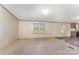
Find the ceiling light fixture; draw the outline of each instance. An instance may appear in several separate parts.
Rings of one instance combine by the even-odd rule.
[[[43,11],[42,9],[42,13],[45,15],[49,14],[49,10],[48,9],[44,9]]]

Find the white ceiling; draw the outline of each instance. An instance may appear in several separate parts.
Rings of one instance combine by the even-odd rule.
[[[64,22],[78,22],[79,24],[79,17],[78,19],[79,13],[79,4],[4,4],[3,6],[6,8],[20,20],[34,20],[47,21],[51,21]],[[49,11],[50,12],[46,15],[43,14],[42,11],[43,10],[45,9],[48,9]],[[77,20],[76,18],[77,16]]]

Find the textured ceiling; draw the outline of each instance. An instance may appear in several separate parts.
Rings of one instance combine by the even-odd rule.
[[[77,19],[75,18],[79,16],[79,4],[4,4],[3,6],[6,8],[20,20],[35,20],[46,21],[50,21],[63,22],[79,22],[79,21],[78,17]],[[47,9],[49,10],[49,13],[46,15],[45,16],[42,12],[42,10],[44,10]]]

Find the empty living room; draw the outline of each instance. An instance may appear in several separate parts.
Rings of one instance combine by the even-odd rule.
[[[0,4],[0,55],[78,55],[79,53],[79,4]]]

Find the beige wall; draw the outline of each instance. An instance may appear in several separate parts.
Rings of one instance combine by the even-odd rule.
[[[70,25],[71,24],[65,24],[66,28],[66,33],[64,34],[61,33],[60,30],[62,23],[52,23],[42,22],[46,24],[46,33],[42,34],[33,34],[32,29],[33,31],[33,23],[35,22],[29,21],[19,21],[19,32],[18,36],[19,34],[19,39],[28,38],[37,38],[50,37],[57,37],[70,36],[70,31],[69,33]]]
[[[16,18],[9,13],[1,6],[0,7],[0,49],[6,46],[12,42],[16,40],[17,40],[17,24],[18,26]]]

